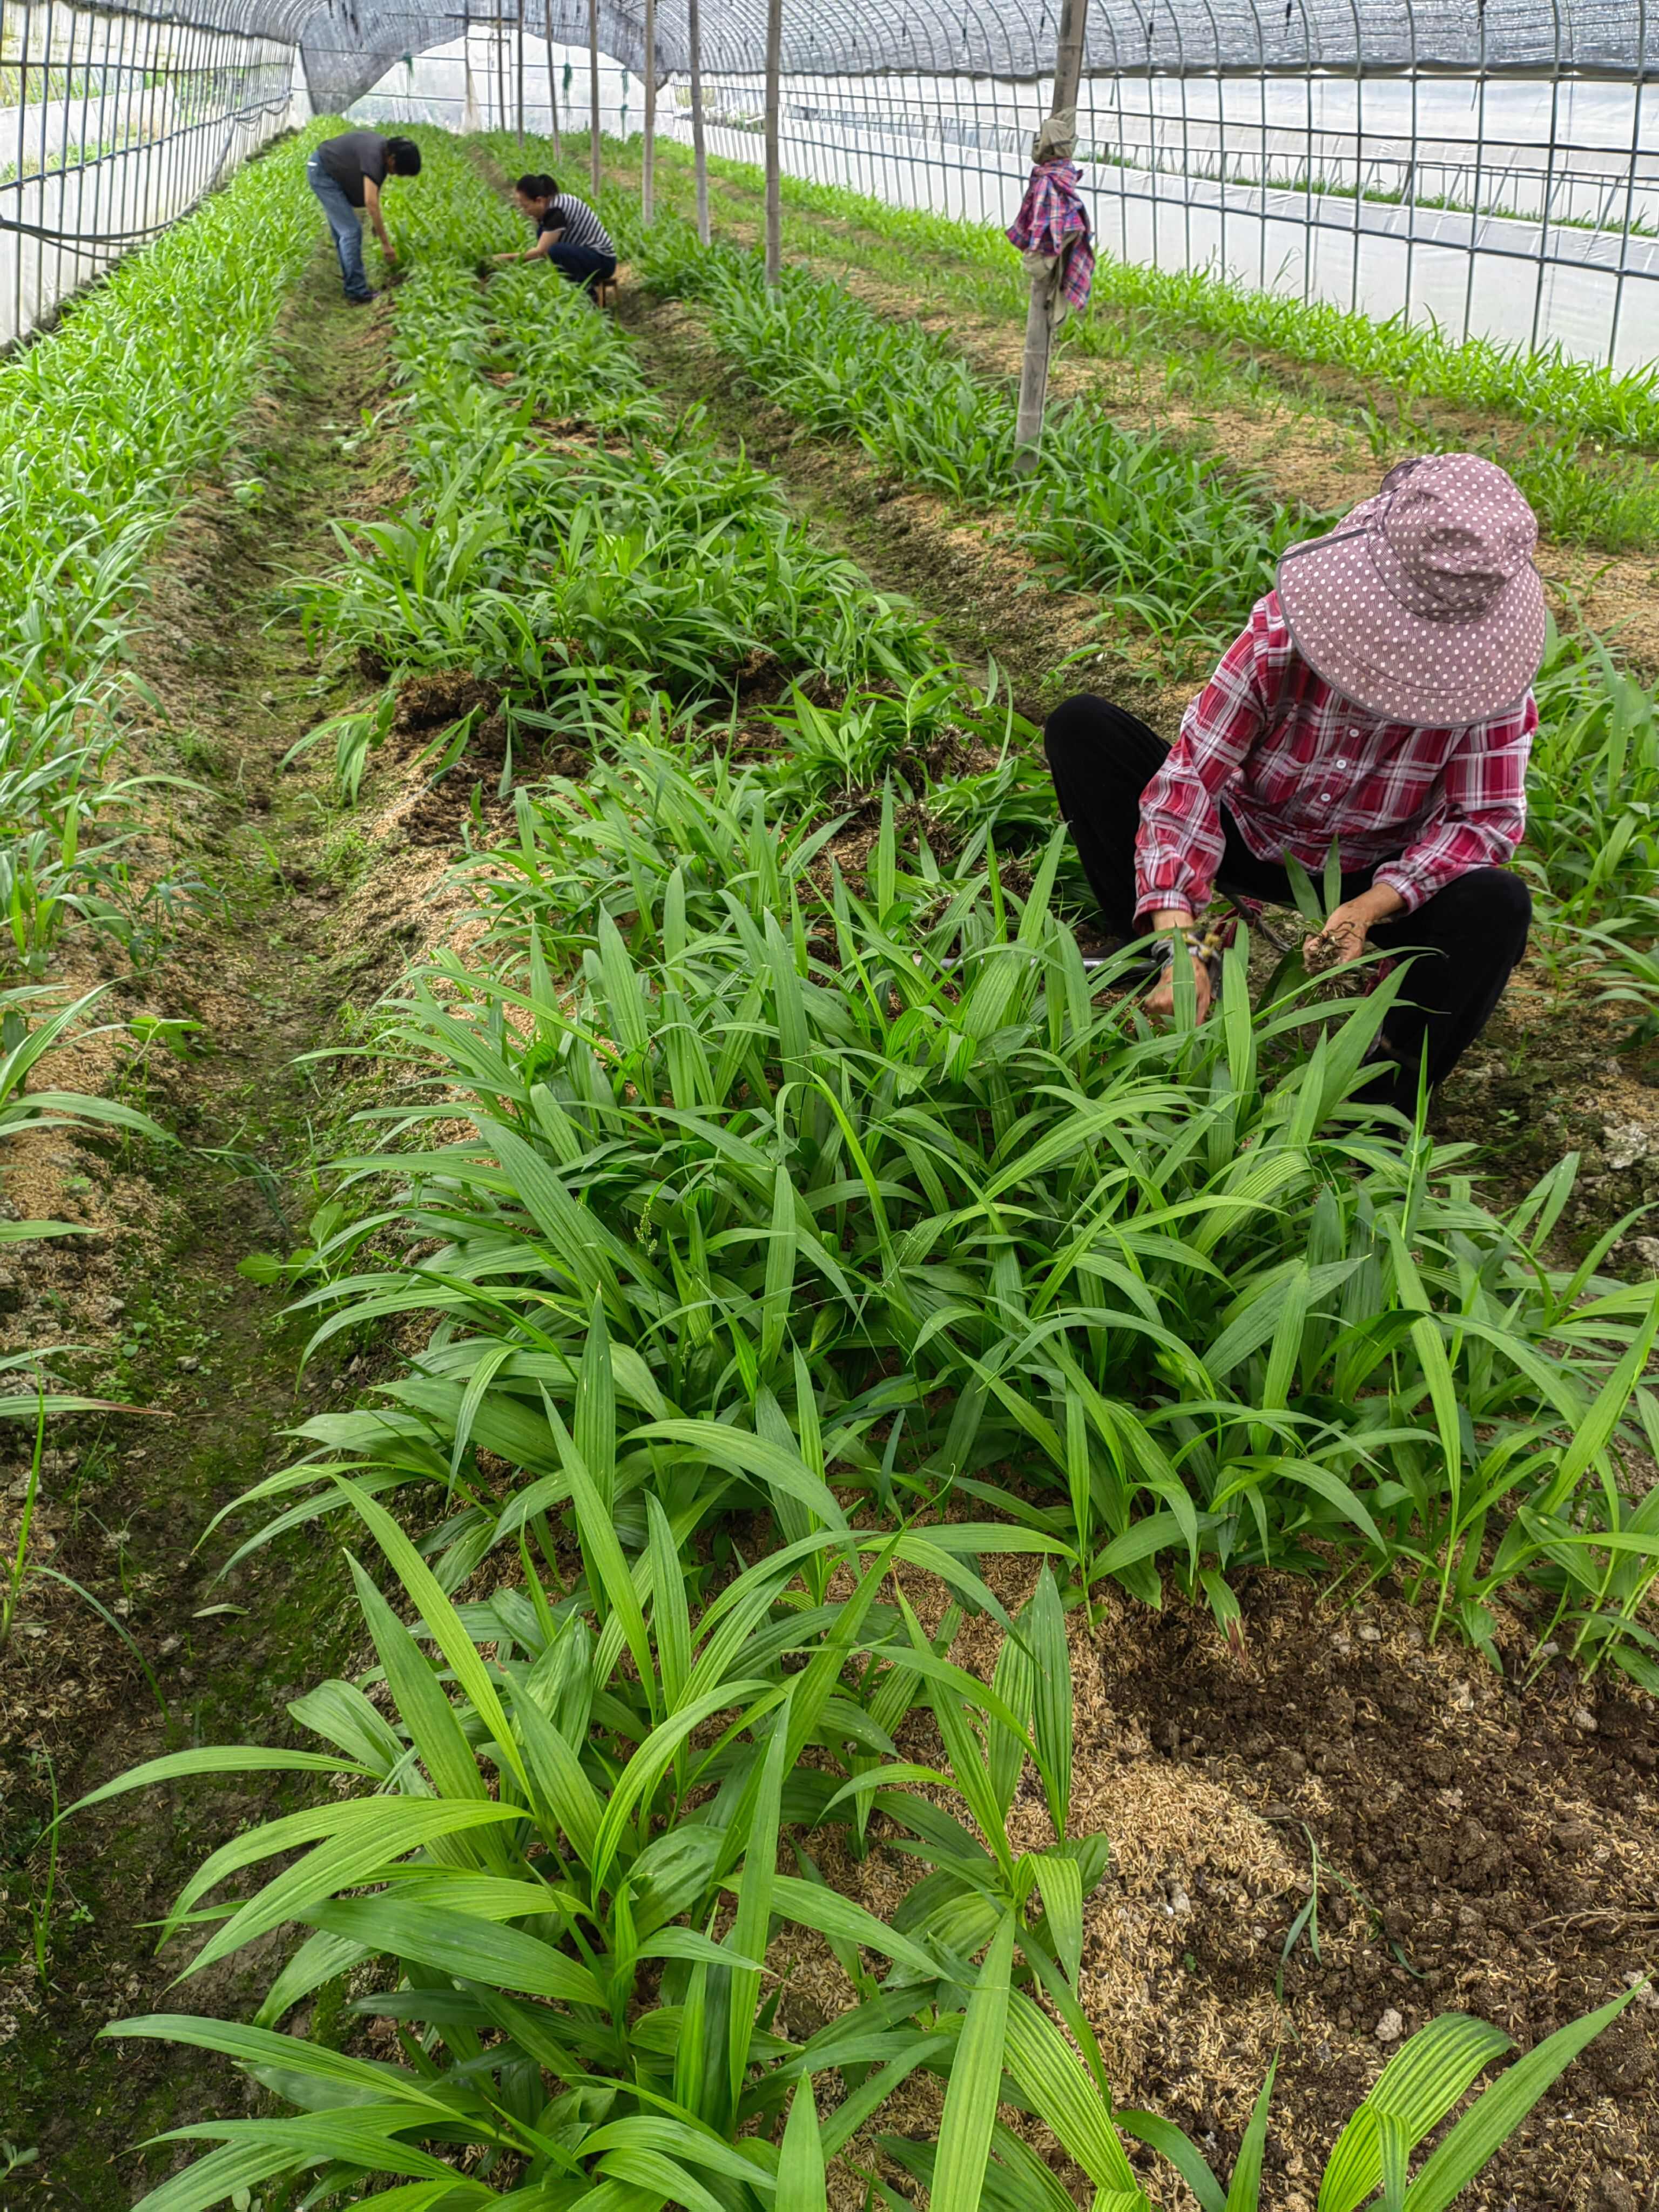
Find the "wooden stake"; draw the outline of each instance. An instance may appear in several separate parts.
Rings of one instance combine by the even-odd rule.
[[[1030,288],[1018,411],[1016,467],[1024,472],[1035,467],[1042,431],[1058,298],[1058,264],[1043,258],[1028,256]],[[1033,149],[1034,160],[1069,153],[1075,143],[1075,115],[1083,63],[1087,0],[1062,0],[1051,114]]]
[[[525,47],[524,0],[519,0],[516,27],[515,86],[516,125],[520,159],[523,159],[523,143],[525,132]]]
[[[692,111],[692,128],[697,230],[700,241],[706,247],[710,242],[709,191],[702,94],[699,0],[687,0],[688,40]]]
[[[551,126],[550,136],[556,164],[562,160],[559,104],[554,52],[552,0],[545,0],[546,61]]]
[[[641,209],[642,223],[649,228],[654,221],[654,138],[657,95],[656,0],[646,0],[644,38],[645,50],[644,135],[641,165]]]
[[[781,216],[779,128],[782,0],[768,0],[764,123],[765,198],[765,280],[769,288],[775,287],[781,279]]]
[[[598,0],[589,0],[588,14],[590,76],[590,179],[592,200],[596,206],[600,194],[602,178],[599,61]]]

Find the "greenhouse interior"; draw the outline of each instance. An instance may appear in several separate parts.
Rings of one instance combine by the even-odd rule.
[[[52,2212],[1659,2212],[1659,30],[1638,0],[480,0],[436,9],[370,0],[0,1],[0,2205]]]

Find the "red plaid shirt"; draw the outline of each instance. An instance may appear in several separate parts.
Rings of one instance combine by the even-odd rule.
[[[1334,837],[1345,872],[1377,866],[1375,878],[1397,890],[1409,912],[1467,871],[1508,862],[1525,830],[1525,770],[1538,713],[1531,693],[1511,712],[1486,723],[1455,728],[1419,728],[1383,721],[1335,693],[1296,653],[1275,592],[1267,593],[1188,712],[1164,768],[1142,793],[1137,851],[1137,913],[1182,906],[1199,914],[1209,901],[1224,848],[1223,803],[1252,854],[1268,861],[1292,854],[1311,872],[1322,870]]]
[[[1022,204],[1006,235],[1019,251],[1055,259],[1066,257],[1060,280],[1063,295],[1072,308],[1080,310],[1088,303],[1096,258],[1091,243],[1089,217],[1077,190],[1082,173],[1075,163],[1058,155],[1033,167]]]

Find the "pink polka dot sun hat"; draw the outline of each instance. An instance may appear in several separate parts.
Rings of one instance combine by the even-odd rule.
[[[1407,460],[1389,471],[1376,495],[1359,505],[1330,533],[1287,549],[1277,569],[1279,599],[1296,647],[1316,674],[1349,700],[1385,720],[1416,726],[1456,727],[1491,720],[1519,704],[1538,672],[1547,636],[1542,585],[1532,559],[1539,534],[1533,510],[1505,471],[1480,456],[1460,452]]]

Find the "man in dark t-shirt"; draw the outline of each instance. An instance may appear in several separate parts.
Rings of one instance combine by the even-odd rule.
[[[307,179],[322,205],[335,240],[346,296],[355,303],[367,302],[374,296],[368,283],[363,264],[361,214],[367,210],[387,264],[396,260],[380,210],[380,189],[388,175],[415,176],[422,166],[419,149],[412,141],[363,130],[346,132],[320,143],[307,161]]]

